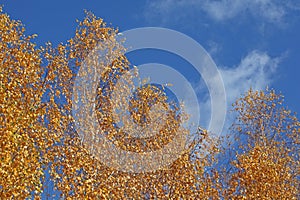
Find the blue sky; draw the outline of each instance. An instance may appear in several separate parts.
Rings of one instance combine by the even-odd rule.
[[[74,35],[76,24],[76,19],[84,19],[84,9],[91,11],[97,16],[102,18],[109,24],[123,31],[134,28],[149,26],[165,27],[179,31],[191,37],[201,44],[210,54],[218,67],[224,80],[228,103],[231,103],[251,86],[255,89],[263,89],[268,85],[284,94],[286,105],[293,111],[300,113],[300,36],[300,2],[291,0],[282,1],[264,0],[222,0],[218,1],[198,0],[189,0],[117,1],[113,0],[109,1],[43,1],[32,0],[24,1],[20,0],[8,1],[0,0],[0,4],[4,5],[4,12],[8,13],[13,19],[19,19],[25,24],[28,34],[38,34],[37,43],[41,45],[48,41],[56,45],[67,40]],[[132,56],[131,63],[159,62],[177,65],[183,61],[167,61],[173,58],[163,53],[149,51],[140,56]],[[187,76],[192,75],[193,72],[186,72]]]
[[[300,15],[300,1],[296,0],[221,0],[217,1],[201,0],[160,0],[118,1],[114,0],[106,1],[83,1],[75,0],[71,1],[55,0],[49,1],[27,0],[18,0],[8,1],[0,0],[0,4],[4,6],[3,10],[12,18],[21,20],[27,29],[27,34],[38,34],[37,42],[39,46],[49,41],[55,45],[66,41],[74,35],[76,24],[76,19],[84,19],[84,9],[91,11],[97,16],[103,18],[107,23],[119,28],[121,32],[129,29],[148,26],[155,26],[169,28],[183,33],[193,38],[207,50],[213,59],[221,73],[224,80],[228,105],[251,87],[255,89],[263,89],[268,85],[285,96],[285,103],[292,111],[296,111],[300,117]],[[187,63],[164,52],[146,51],[141,54],[131,55],[131,62],[137,65],[149,62],[155,62],[167,64],[176,67]],[[206,90],[202,88],[204,83],[200,82],[198,87],[200,94],[205,96]],[[193,70],[181,72],[193,80]],[[203,106],[203,111],[209,110],[208,103],[204,97]]]

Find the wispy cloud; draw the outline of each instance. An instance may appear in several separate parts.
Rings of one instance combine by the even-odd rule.
[[[205,1],[201,6],[204,12],[205,12],[212,18],[218,21],[221,21],[233,18],[240,15],[245,14],[249,14],[260,17],[260,19],[271,22],[276,23],[281,22],[284,16],[286,11],[284,5],[271,0],[246,0],[242,1],[238,0],[224,0],[220,1]]]
[[[231,105],[240,97],[251,88],[254,90],[262,90],[271,85],[273,81],[275,81],[278,76],[276,76],[276,71],[282,59],[282,56],[278,57],[272,57],[265,52],[255,50],[250,52],[242,59],[238,65],[229,67],[219,67],[219,69],[223,79],[226,92],[227,104],[227,109],[228,111],[232,109]],[[209,121],[210,105],[210,99],[208,98],[201,104],[201,118],[204,119],[203,124],[207,126]],[[227,115],[224,127],[224,131],[232,124],[234,115]],[[199,85],[199,89],[202,90],[203,86]]]
[[[220,69],[223,79],[225,86],[227,96],[227,100],[230,104],[242,94],[246,92],[250,87],[255,90],[259,90],[264,89],[269,85],[276,79],[275,73],[282,58],[283,57],[276,57],[272,58],[265,52],[253,51],[243,58],[238,66],[230,67],[224,67]]]
[[[187,15],[191,15],[191,13],[199,13],[200,12],[205,14],[209,17],[216,21],[221,22],[243,15],[250,15],[253,17],[257,18],[263,22],[267,22],[279,24],[283,23],[285,15],[291,8],[288,3],[289,1],[262,0],[223,0],[219,1],[201,0],[155,0],[153,1],[148,1],[146,15],[150,17],[154,15],[159,15],[161,20],[171,20],[170,15],[178,17],[186,17]]]
[[[208,50],[207,48],[207,50],[210,55],[213,56],[220,52],[222,49],[222,45],[221,45],[218,43],[211,40],[210,39],[207,43]]]

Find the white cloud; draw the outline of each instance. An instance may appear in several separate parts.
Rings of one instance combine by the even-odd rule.
[[[222,46],[219,44],[215,42],[210,40],[210,41],[207,42],[208,49],[207,50],[209,54],[210,56],[211,54],[211,56],[216,54],[222,50]]]
[[[281,4],[271,0],[246,0],[242,1],[238,0],[223,0],[221,1],[205,1],[201,7],[209,16],[218,21],[221,21],[233,18],[243,14],[250,14],[254,16],[257,16],[264,20],[271,22],[281,22],[285,14],[285,7]]]
[[[154,1],[150,1],[147,6],[146,14],[148,17],[152,15],[159,15],[161,20],[171,20],[169,15],[173,14],[172,16],[180,17],[184,17],[193,13],[203,12],[204,13],[216,21],[225,21],[241,15],[252,15],[252,16],[260,19],[260,20],[278,24],[282,22],[286,13],[290,9],[292,9],[287,2],[272,0],[222,0],[218,1],[204,0],[159,0]]]
[[[223,79],[226,92],[227,106],[227,111],[232,110],[232,104],[240,97],[251,88],[254,90],[261,90],[266,89],[267,86],[271,85],[276,78],[276,71],[282,58],[283,57],[270,57],[267,53],[254,50],[249,53],[243,58],[237,66],[225,67],[218,67]],[[201,120],[207,129],[210,118],[211,108],[210,99],[208,96],[201,104]],[[234,118],[234,115],[229,114],[226,118],[223,131],[227,131],[233,122]],[[203,85],[199,85],[199,92],[202,92],[203,88]]]
[[[222,75],[225,86],[227,96],[227,100],[229,104],[233,103],[239,96],[247,91],[250,87],[254,90],[258,90],[265,89],[269,85],[270,85],[276,76],[274,76],[276,70],[281,59],[281,57],[277,57],[273,58],[268,55],[267,53],[263,52],[255,51],[251,51],[247,56],[243,58],[238,66],[227,68],[221,68],[220,71]]]

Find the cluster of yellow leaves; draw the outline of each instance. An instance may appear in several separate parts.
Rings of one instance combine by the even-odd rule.
[[[237,119],[237,123],[233,125],[233,130],[237,133],[235,139],[239,141],[239,147],[234,152],[236,159],[232,163],[234,170],[231,171],[228,182],[229,186],[226,196],[235,199],[299,199],[300,189],[299,169],[300,164],[299,157],[299,145],[300,137],[299,126],[300,124],[296,117],[292,116],[289,111],[281,106],[283,99],[282,95],[275,94],[274,90],[269,91],[267,88],[266,92],[249,90],[247,94],[236,102],[235,108],[239,113]]]
[[[31,190],[37,193],[41,192],[41,179],[43,175],[42,163],[40,161],[41,153],[45,150],[45,146],[41,137],[47,130],[37,120],[46,112],[42,105],[40,99],[43,92],[39,83],[41,79],[40,62],[40,50],[36,49],[34,44],[29,41],[35,36],[24,37],[24,29],[20,22],[12,20],[5,14],[0,13],[0,61],[1,65],[0,72],[0,163],[0,197],[5,199],[8,198],[24,198],[30,195]]]
[[[48,170],[56,189],[60,191],[63,198],[70,199],[237,199],[296,199],[299,192],[299,123],[296,118],[291,116],[289,111],[282,109],[280,97],[272,91],[267,93],[250,91],[234,105],[238,115],[238,120],[233,129],[237,136],[246,136],[246,142],[240,138],[241,151],[237,151],[231,170],[220,170],[214,166],[218,153],[227,151],[221,149],[207,131],[201,129],[195,134],[179,126],[186,118],[184,112],[175,105],[170,105],[163,90],[153,85],[148,85],[138,88],[132,87],[133,79],[139,74],[125,76],[131,66],[123,53],[124,49],[116,43],[115,38],[118,31],[105,25],[102,20],[89,13],[79,25],[74,36],[67,43],[54,47],[49,43],[39,49],[30,41],[33,36],[25,37],[23,25],[1,13],[0,18],[0,148],[0,198],[25,198],[35,191],[35,198],[39,198],[42,191],[47,191],[43,173]],[[98,134],[102,134],[119,148],[128,151],[142,153],[159,149],[170,142],[178,130],[187,136],[191,136],[191,141],[184,152],[168,167],[151,172],[135,173],[123,172],[107,166],[95,157],[84,144],[76,131],[72,114],[72,95],[74,79],[79,68],[94,48],[102,44],[107,44],[109,53],[116,56],[112,63],[106,66],[106,71],[101,74],[101,81],[97,90],[96,111],[100,128]],[[137,123],[147,136],[137,138],[127,133],[135,131]],[[113,93],[121,76],[125,79],[125,83],[118,93]],[[128,110],[122,110],[127,100],[122,95],[129,93],[134,94],[130,100]],[[119,109],[121,114],[117,119],[113,114],[113,108]],[[116,126],[118,120],[123,122],[124,127]],[[84,101],[84,98],[75,97],[75,101]],[[153,129],[148,127],[158,128],[155,135]],[[112,94],[117,101],[113,102]],[[164,125],[160,126],[162,120]]]
[[[63,136],[63,144],[54,147],[48,154],[52,156],[51,174],[56,184],[56,188],[61,191],[63,196],[67,198],[81,199],[85,198],[90,199],[105,198],[110,199],[137,198],[157,198],[161,199],[178,198],[193,198],[209,196],[213,189],[212,182],[206,182],[201,174],[196,175],[198,171],[196,168],[203,169],[209,162],[204,160],[196,159],[192,163],[191,158],[191,151],[202,140],[208,136],[207,133],[200,136],[198,142],[194,141],[193,145],[174,162],[169,168],[153,172],[141,173],[129,173],[118,171],[105,165],[95,158],[83,145],[81,139],[73,129],[71,121],[62,122],[60,119],[61,127],[65,123],[63,132],[68,133]],[[159,88],[150,85],[135,89],[136,96],[130,100],[129,113],[134,122],[145,128],[150,125],[152,119],[157,119],[158,113],[150,112],[151,106],[158,103],[162,109],[167,111],[166,122],[157,135],[144,138],[132,138],[126,131],[134,131],[134,126],[128,124],[125,130],[120,127],[116,127],[114,119],[112,115],[112,106],[116,107],[123,104],[125,100],[120,97],[120,100],[112,105],[111,99],[111,95],[118,79],[128,71],[129,67],[129,62],[122,54],[108,66],[106,71],[101,76],[102,84],[99,84],[98,93],[96,101],[97,115],[101,130],[100,133],[111,139],[115,145],[127,151],[144,152],[157,149],[166,144],[171,140],[180,123],[180,119],[176,113],[177,109],[170,110],[166,102],[167,97]],[[102,20],[95,17],[88,13],[87,17],[80,23],[75,35],[66,46],[67,51],[65,55],[68,61],[62,66],[69,66],[75,63],[75,67],[80,66],[84,59],[93,48],[107,40],[112,40],[117,31],[110,28],[106,28]],[[120,93],[124,93],[129,92],[134,75],[130,76],[126,80],[129,84],[124,84]],[[111,48],[117,54],[123,50],[113,46]],[[205,188],[201,194],[198,188]],[[62,71],[59,76],[64,75]],[[82,97],[80,101],[85,101]]]

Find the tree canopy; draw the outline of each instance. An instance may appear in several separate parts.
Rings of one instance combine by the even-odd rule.
[[[26,36],[24,27],[20,21],[13,20],[6,14],[1,11],[0,18],[0,132],[0,198],[22,199],[32,197],[39,199],[42,195],[51,196],[58,191],[59,195],[67,199],[150,199],[154,198],[161,199],[276,199],[299,199],[299,142],[300,124],[297,118],[282,105],[283,97],[272,90],[258,91],[250,90],[232,105],[237,117],[226,137],[217,141],[209,132],[201,128],[195,133],[181,127],[181,123],[187,117],[177,104],[169,105],[168,98],[162,89],[153,85],[136,88],[134,97],[130,100],[128,112],[120,111],[125,122],[128,118],[146,129],[152,123],[151,119],[163,117],[166,123],[154,137],[150,132],[148,137],[135,139],[126,132],[136,128],[131,123],[124,123],[126,128],[117,126],[112,111],[112,104],[116,106],[124,104],[124,99],[116,97],[117,102],[112,102],[112,91],[116,85],[116,81],[130,69],[130,64],[123,52],[123,47],[116,45],[115,40],[118,30],[108,26],[100,19],[88,12],[83,20],[79,22],[73,38],[54,47],[49,42],[42,47],[37,47],[33,40],[37,35]],[[170,142],[178,130],[184,133],[191,141],[181,155],[167,167],[151,172],[123,172],[106,165],[94,155],[76,130],[75,120],[72,114],[73,88],[78,70],[93,49],[100,44],[106,44],[115,58],[101,75],[101,81],[97,90],[96,107],[97,118],[101,128],[98,134],[102,134],[118,147],[127,151],[142,153],[160,148]],[[124,88],[119,92],[128,92],[132,80],[138,77],[138,73],[128,74]],[[166,116],[150,110],[155,104],[157,109],[166,111]],[[54,184],[54,191],[47,193],[50,182]],[[46,178],[46,174],[50,175],[50,180]]]

